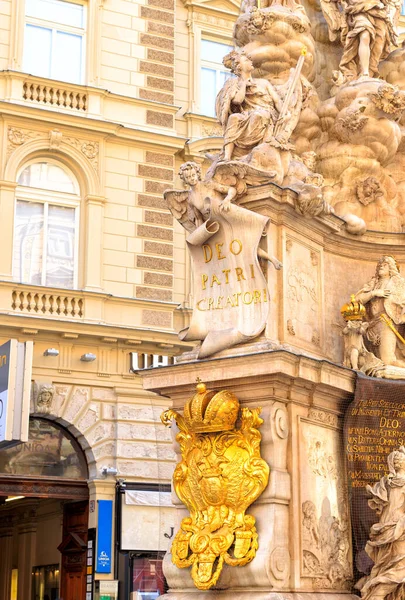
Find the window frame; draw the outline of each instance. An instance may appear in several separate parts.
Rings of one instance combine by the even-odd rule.
[[[220,40],[211,36],[203,34],[201,38],[200,45],[200,67],[199,71],[200,83],[200,95],[199,100],[200,114],[207,117],[216,118],[215,111],[215,98],[214,101],[214,114],[210,115],[202,112],[202,87],[201,83],[202,79],[202,69],[204,68],[209,69],[215,71],[215,79],[216,95],[218,94],[221,88],[220,81],[220,74],[225,72],[231,74],[231,71],[225,67],[222,63],[218,63],[207,60],[202,58],[202,52],[203,42],[206,41],[225,45],[229,48],[233,49],[233,44],[226,43],[222,39]]]
[[[104,6],[104,0],[82,0],[86,1],[87,15],[87,24],[86,29],[87,37],[86,60],[85,85],[98,87],[100,85],[101,55],[101,34]],[[23,49],[23,40],[24,36],[20,33],[24,30],[25,16],[25,0],[12,0],[11,5],[10,40],[8,59],[8,70],[13,71],[22,72]]]
[[[24,9],[23,45],[23,53],[22,57],[23,69],[25,68],[24,63],[24,59],[26,46],[25,42],[26,38],[26,28],[28,24],[40,28],[46,29],[51,31],[51,43],[50,72],[49,77],[33,73],[29,73],[35,76],[62,81],[59,77],[55,76],[56,54],[54,51],[54,45],[56,41],[57,31],[64,33],[73,34],[81,37],[82,41],[81,71],[79,81],[66,81],[66,83],[77,85],[85,85],[87,78],[87,58],[88,46],[87,42],[88,30],[88,6],[86,0],[57,0],[60,2],[65,2],[69,4],[75,4],[83,6],[83,14],[84,28],[80,28],[55,22],[33,17],[28,17]]]
[[[188,56],[190,80],[189,81],[190,105],[190,112],[203,118],[216,120],[215,118],[203,115],[200,108],[201,94],[201,78],[200,74],[201,66],[201,40],[204,39],[220,43],[231,46],[233,45],[233,33],[234,21],[227,21],[223,20],[213,23],[202,22],[199,17],[199,13],[193,13],[192,14],[189,30],[189,52]]]
[[[78,289],[79,273],[80,226],[80,219],[81,197],[80,188],[76,177],[71,170],[59,161],[47,158],[41,159],[37,158],[27,162],[20,168],[17,175],[17,186],[15,191],[14,214],[13,245],[12,274],[14,282],[29,285],[35,285],[30,282],[21,281],[19,275],[17,280],[14,271],[14,242],[15,228],[17,220],[17,203],[20,201],[43,204],[44,206],[43,221],[43,247],[41,281],[41,287],[56,287],[46,285],[47,268],[46,270],[48,241],[48,219],[49,205],[61,206],[74,209],[74,229],[75,233],[74,248],[74,263],[73,286],[65,289]],[[18,183],[21,174],[29,165],[36,164],[43,162],[49,164],[53,164],[66,172],[71,178],[75,186],[76,190],[75,194],[22,185]]]

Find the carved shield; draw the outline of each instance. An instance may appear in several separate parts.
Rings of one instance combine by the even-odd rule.
[[[202,344],[198,358],[203,358],[224,349],[256,337],[263,331],[268,318],[270,301],[266,281],[258,261],[257,252],[260,240],[269,223],[268,218],[232,204],[228,212],[220,212],[218,200],[211,198],[211,217],[186,238],[192,259],[194,276],[193,311],[190,327],[179,334],[184,341],[201,340]]]
[[[240,559],[246,556],[250,548],[252,536],[252,533],[249,531],[245,532],[236,532],[235,536],[234,553],[235,558]]]

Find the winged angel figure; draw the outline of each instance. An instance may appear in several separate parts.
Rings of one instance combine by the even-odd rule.
[[[343,47],[343,53],[339,67],[339,71],[335,76],[336,82],[339,84],[362,77],[378,77],[378,64],[398,45],[396,28],[399,16],[401,4],[401,0],[320,0],[322,11],[328,26],[330,40],[335,42],[339,37]]]
[[[214,195],[220,198],[219,208],[226,211],[229,207],[231,202],[238,194],[241,190],[237,187],[226,185],[211,179],[202,181],[201,168],[198,164],[192,161],[188,161],[180,166],[179,175],[182,180],[189,188],[188,190],[166,190],[163,195],[173,215],[188,232],[192,232],[206,221],[207,221],[210,215],[210,198]]]

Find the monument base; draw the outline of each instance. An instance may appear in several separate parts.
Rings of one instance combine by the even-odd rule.
[[[357,596],[353,595],[352,543],[343,447],[342,424],[344,411],[353,398],[355,372],[329,362],[283,350],[247,353],[243,355],[194,361],[142,372],[145,388],[170,397],[172,408],[180,412],[195,392],[196,378],[200,377],[209,390],[228,390],[237,396],[242,407],[254,408],[261,407],[261,455],[270,467],[269,485],[246,512],[255,518],[259,546],[253,561],[242,567],[224,566],[216,587],[201,592],[194,585],[189,568],[180,569],[172,565],[170,553],[165,556],[164,570],[170,591],[163,597],[167,600],[185,600],[190,597],[197,599],[245,600],[249,597],[258,600],[354,600]],[[189,513],[176,498],[178,524]]]
[[[169,592],[160,597],[161,600],[187,600],[191,598],[194,600],[207,600],[207,593],[210,600],[247,600],[248,598],[254,600],[359,600],[359,597],[350,593],[324,592],[301,592],[283,593],[268,591],[258,591],[253,588],[242,591],[233,591],[229,590],[223,591],[210,591],[209,593],[196,590],[190,590],[179,592]]]

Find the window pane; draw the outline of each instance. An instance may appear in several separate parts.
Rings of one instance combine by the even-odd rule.
[[[25,32],[23,70],[27,73],[44,77],[50,77],[51,67],[51,53],[52,31],[49,29],[32,25],[26,25]]]
[[[42,204],[38,203],[34,203],[17,200],[14,236],[13,263],[13,275],[14,279],[20,282],[41,285],[42,281],[43,234],[44,218],[44,208]]]
[[[201,59],[217,63],[222,65],[222,60],[225,55],[230,52],[233,48],[232,46],[206,40],[201,40]]]
[[[26,0],[26,16],[46,20],[51,22],[74,27],[83,28],[84,26],[84,9],[83,5],[76,4],[59,0]]]
[[[222,72],[219,72],[218,86],[217,93],[218,93],[225,83],[229,78],[234,77],[234,75],[230,72],[224,71],[220,71]]]
[[[142,600],[155,600],[166,591],[166,586],[162,568],[162,559],[149,557],[136,557],[132,559],[132,576],[131,591],[136,596]]]
[[[74,287],[75,240],[75,209],[71,208],[54,205],[49,205],[48,212],[48,235],[46,265],[46,285],[56,287],[65,287],[71,289]]]
[[[18,183],[21,185],[41,189],[57,191],[68,193],[77,193],[77,187],[74,181],[69,174],[60,167],[51,163],[40,163],[35,163],[28,166],[22,171],[18,179]]]
[[[215,117],[216,82],[216,70],[208,69],[203,67],[201,70],[201,113],[205,115],[211,116]]]
[[[54,67],[52,73],[52,78],[74,83],[81,83],[82,49],[82,37],[77,35],[56,31],[56,43],[53,49],[53,63]]]

